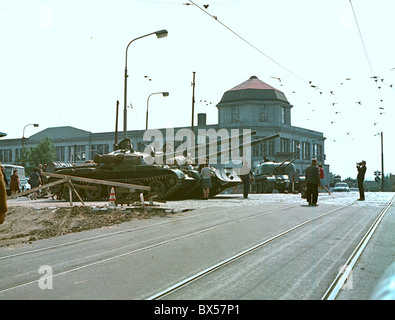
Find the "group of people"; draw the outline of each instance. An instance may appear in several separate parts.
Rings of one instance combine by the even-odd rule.
[[[0,175],[0,224],[4,223],[8,209],[7,202],[7,190],[8,185],[12,195],[21,191],[21,185],[17,170],[15,168],[10,178],[9,183],[6,175],[4,166],[1,166]],[[42,170],[42,165],[39,165],[31,174],[29,178],[29,183],[32,189],[39,186],[42,184],[41,174]],[[32,199],[37,199],[37,193],[33,193]]]
[[[325,188],[328,192],[330,194],[326,180],[324,177],[324,172],[321,164],[317,166],[317,159],[314,158],[311,165],[306,168],[306,199],[309,206],[318,206],[318,190],[319,186]],[[363,202],[365,199],[363,183],[365,178],[366,168],[366,162],[364,160],[357,164],[357,168],[358,172],[357,178],[360,197],[358,200]]]
[[[14,169],[13,172],[10,177],[10,181],[8,184],[8,180],[5,173],[4,166],[1,166],[1,169],[5,185],[10,187],[9,188],[12,195],[13,194],[21,192],[21,184],[17,169]],[[43,165],[39,164],[30,175],[28,181],[32,189],[41,185],[42,183],[41,173],[42,171],[42,166]],[[32,195],[32,199],[36,200],[37,198],[37,194],[35,191]]]

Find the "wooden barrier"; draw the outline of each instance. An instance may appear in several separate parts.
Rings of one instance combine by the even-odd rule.
[[[41,176],[47,176],[60,179],[61,180],[51,182],[22,192],[11,195],[6,199],[13,199],[22,196],[63,183],[67,184],[69,189],[69,193],[70,205],[73,205],[72,198],[73,191],[84,206],[82,198],[77,191],[75,186],[74,186],[73,182],[82,182],[91,184],[95,184],[106,185],[114,187],[123,188],[127,190],[132,193],[139,191],[149,191],[152,189],[148,186],[136,185],[132,184],[110,181],[79,177],[75,176],[57,174],[53,173],[43,172]],[[78,185],[77,189],[78,188],[86,188],[84,189],[92,188],[92,186]]]

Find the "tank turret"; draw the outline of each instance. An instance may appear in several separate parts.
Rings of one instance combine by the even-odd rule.
[[[297,156],[297,153],[291,155],[288,159],[280,163],[269,161],[265,161],[260,163],[255,167],[254,176],[254,182],[253,187],[257,193],[272,193],[274,189],[280,192],[292,191],[292,183],[294,183],[294,190],[299,189],[299,176],[293,163]]]

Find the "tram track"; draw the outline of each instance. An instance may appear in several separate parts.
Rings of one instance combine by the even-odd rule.
[[[251,253],[278,239],[282,238],[287,235],[325,216],[351,206],[356,203],[354,202],[327,211],[311,219],[304,221],[277,234],[245,250],[203,270],[157,293],[146,298],[148,300],[156,300],[164,298],[172,293],[185,287],[194,282]],[[64,276],[70,273],[86,269],[124,257],[179,241],[221,228],[231,224],[256,218],[273,212],[282,211],[296,207],[300,207],[300,203],[272,210],[269,210],[248,216],[231,220],[204,228],[198,230],[160,241],[141,247],[91,262],[82,264],[53,274],[53,278]],[[27,255],[54,250],[65,246],[78,248],[78,245],[101,239],[107,239],[118,235],[130,233],[136,231],[146,231],[151,228],[155,228],[167,225],[174,222],[173,221],[160,222],[153,225],[144,226],[81,239],[43,248],[41,248],[0,257],[0,262]],[[39,279],[31,279],[15,285],[6,287],[0,288],[0,294],[39,282]],[[175,220],[179,222],[193,218],[213,215],[213,211],[198,215],[178,218]],[[230,210],[228,207],[224,209],[214,211],[219,213]],[[394,198],[386,206],[387,210],[392,205]],[[381,212],[379,216],[385,216]],[[382,217],[377,224],[381,221]]]
[[[349,207],[356,203],[356,200],[352,203],[326,212],[312,219],[306,221],[284,231],[249,248],[239,253],[201,271],[178,282],[167,288],[166,288],[159,292],[146,298],[146,300],[160,300],[170,296],[177,291],[182,289],[201,279],[242,258],[262,248],[270,243],[287,235],[292,232],[305,226],[319,219],[332,213]],[[395,195],[386,205],[384,209],[379,214],[351,255],[347,261],[339,271],[335,278],[321,299],[322,300],[334,300],[346,281],[356,262],[361,255],[369,240],[386,213],[393,204],[395,197]]]
[[[360,256],[361,256],[369,241],[387,212],[394,202],[395,195],[387,204],[377,217],[373,223],[360,241],[351,255],[347,260],[325,293],[320,300],[335,300],[338,294],[348,278]]]
[[[177,241],[207,232],[232,224],[269,214],[300,206],[298,204],[272,210],[268,210],[260,213],[245,217],[231,220],[179,236],[145,246],[119,254],[113,255],[107,258],[101,258],[96,261],[82,264],[54,274],[51,276],[54,278],[101,264],[144,251],[165,245]],[[201,214],[194,216],[183,217],[173,220],[135,228],[113,232],[106,234],[90,237],[46,247],[8,255],[0,257],[0,262],[9,260],[23,256],[39,253],[44,253],[65,247],[72,247],[70,250],[78,251],[78,245],[85,244],[97,240],[102,240],[124,234],[136,232],[146,232],[148,230],[168,225],[190,219],[209,217],[216,213],[232,210],[230,208],[226,208]],[[40,280],[35,278],[35,280],[25,281],[16,285],[5,288],[0,288],[0,294],[6,292],[36,283]]]
[[[228,208],[220,209],[221,210],[210,211],[206,213],[197,215],[195,216],[179,217],[174,220],[162,222],[157,223],[139,227],[135,228],[129,228],[125,230],[122,230],[99,235],[66,242],[54,245],[21,252],[4,256],[0,256],[0,261],[21,256],[54,250],[62,247],[66,247],[80,244],[101,239],[104,239],[124,234],[142,231],[155,228],[160,227],[171,224],[175,222],[180,222],[185,220],[197,218],[201,218],[205,216],[211,216],[214,214],[222,212],[232,210]],[[273,210],[269,210],[253,216],[254,217],[278,211],[283,211],[300,205],[292,205],[284,208]],[[238,222],[241,220],[236,220],[232,222]]]

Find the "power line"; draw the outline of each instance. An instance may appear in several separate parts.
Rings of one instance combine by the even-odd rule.
[[[208,5],[204,9],[191,0],[189,0],[189,3],[183,3],[186,5],[193,5],[209,16],[215,20],[232,33],[255,50],[286,71],[301,80],[309,86],[319,92],[320,96],[324,99],[323,94],[326,90],[320,89],[316,84],[311,81],[308,81],[272,58],[254,45],[239,34],[224,23],[219,20],[217,16],[211,14],[207,11]],[[377,88],[379,91],[380,99],[380,103],[383,102],[381,97],[380,86],[378,82],[378,77],[374,75],[373,69],[370,60],[368,56],[367,51],[365,44],[363,40],[362,33],[359,26],[354,9],[353,9],[355,20],[356,20],[359,32],[370,68],[372,75],[371,79],[372,79],[376,82]],[[333,108],[338,103],[332,100],[330,104]],[[352,102],[361,104],[361,101],[354,101]],[[332,91],[327,91],[330,92],[334,97],[335,93]],[[341,112],[335,112],[336,110],[332,111],[336,114]],[[381,106],[380,104],[380,109],[384,109]],[[331,123],[335,123],[333,120]],[[352,6],[351,0],[350,1]]]
[[[378,91],[379,91],[380,103],[380,105],[383,101],[381,94],[380,88],[377,82],[377,78],[378,78],[375,74],[372,67],[371,63],[366,47],[362,34],[358,21],[354,7],[352,3],[352,0],[349,0],[353,13],[354,17],[358,30],[360,37],[364,50],[366,56],[371,72],[372,76],[371,78],[375,80]]]
[[[351,7],[353,12],[354,17],[359,33],[361,40],[365,53],[367,59],[372,75],[373,77],[374,75],[373,69],[367,52],[367,51],[364,40],[363,39],[360,27],[359,26],[358,20],[356,14],[351,0],[349,0],[350,2]]]
[[[308,81],[304,79],[300,76],[284,66],[278,62],[262,51],[250,42],[244,38],[232,29],[225,24],[219,20],[217,16],[212,15],[201,7],[191,0],[188,1],[205,13],[215,20],[235,35],[254,49],[279,66],[286,71],[291,74],[303,81],[303,82],[308,83]]]

